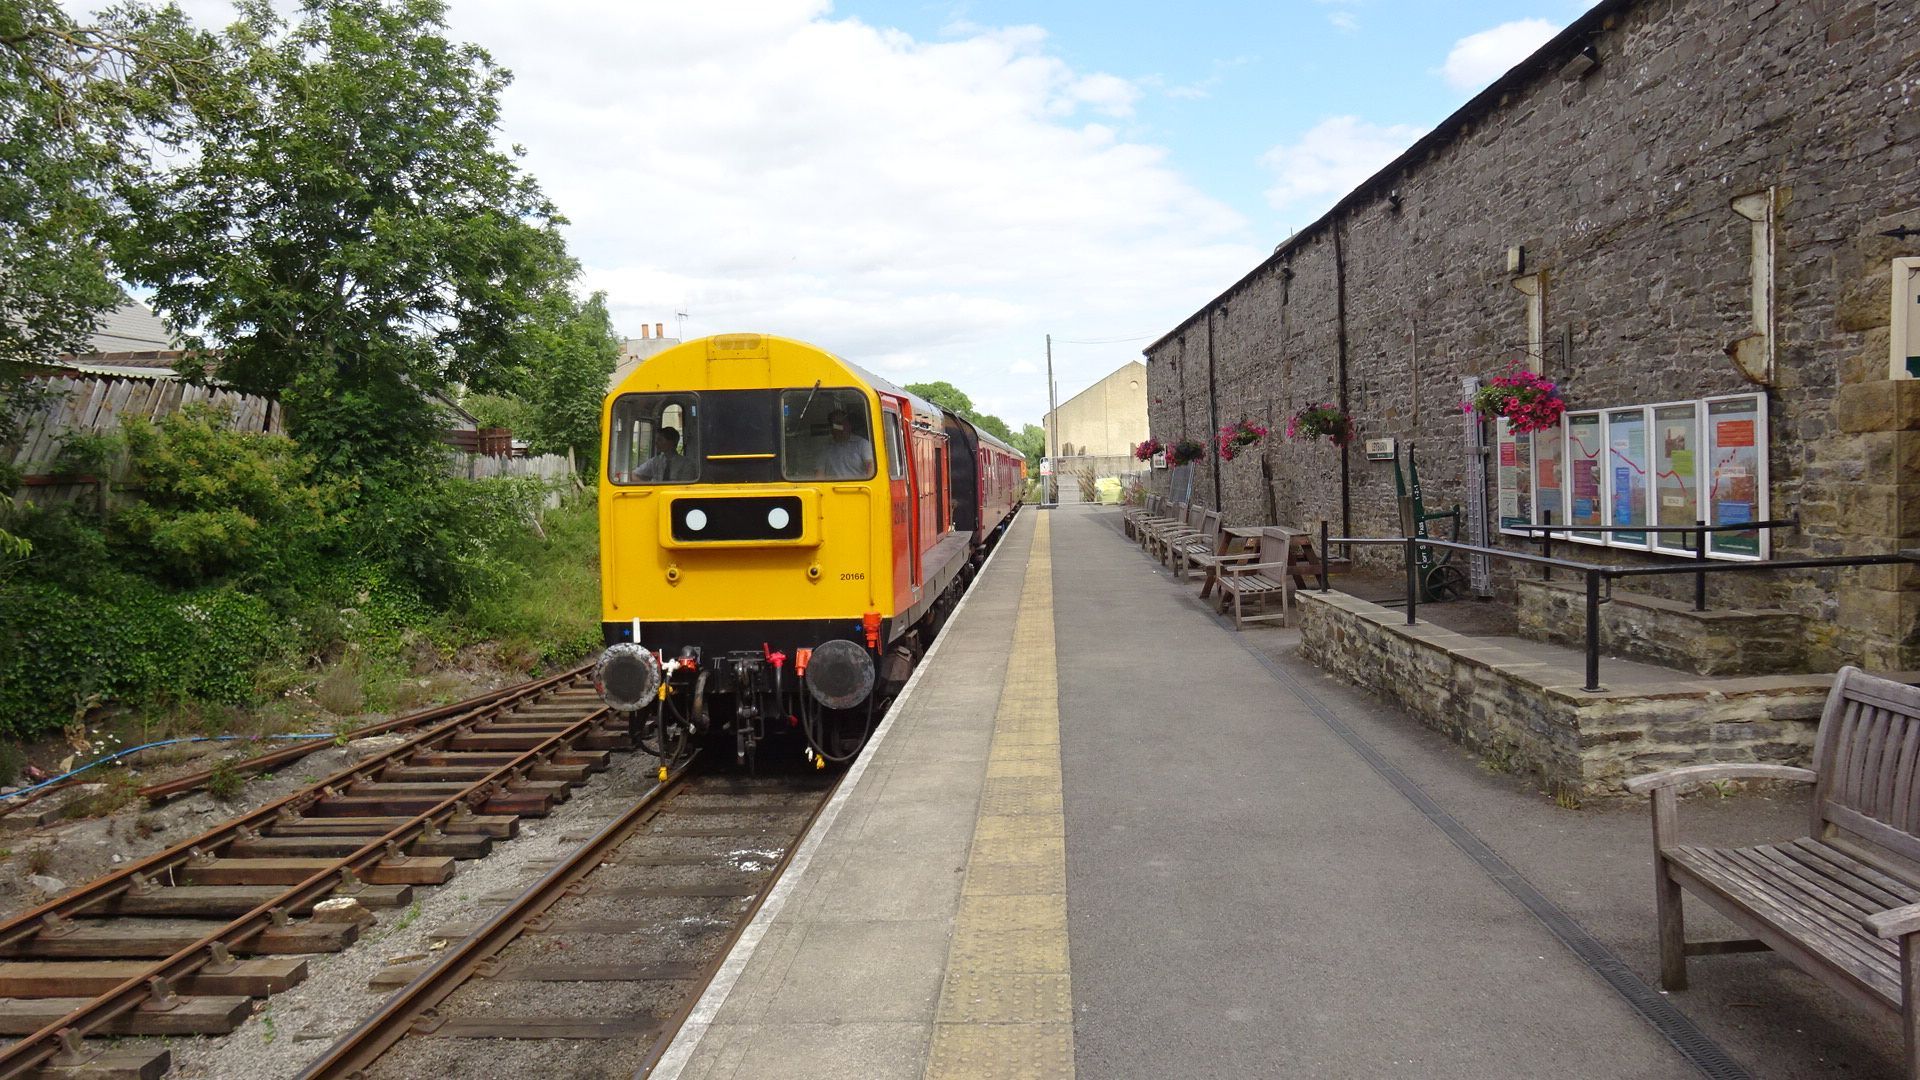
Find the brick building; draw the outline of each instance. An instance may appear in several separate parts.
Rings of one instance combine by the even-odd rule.
[[[1605,0],[1146,350],[1151,433],[1199,438],[1244,415],[1280,428],[1293,410],[1317,401],[1343,402],[1363,436],[1417,446],[1429,504],[1467,503],[1472,461],[1483,460],[1486,533],[1496,545],[1529,546],[1501,526],[1541,522],[1680,524],[1695,516],[1720,524],[1798,517],[1798,528],[1721,537],[1714,556],[1732,559],[1884,553],[1920,545],[1920,384],[1905,358],[1920,353],[1920,11],[1904,0]],[[1714,604],[1781,611],[1795,623],[1802,653],[1781,663],[1821,671],[1848,662],[1881,668],[1920,668],[1920,574],[1911,566],[1719,575]],[[1275,436],[1255,454],[1201,464],[1192,491],[1234,522],[1326,520],[1347,536],[1399,535],[1392,467],[1322,443],[1285,443]],[[1462,422],[1463,377],[1491,378],[1517,365],[1557,381],[1575,427],[1534,442]],[[1659,557],[1657,536],[1627,534],[1569,550],[1589,562],[1644,562]]]

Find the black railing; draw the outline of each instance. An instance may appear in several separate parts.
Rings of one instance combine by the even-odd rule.
[[[1920,563],[1920,548],[1892,554],[1824,557],[1775,560],[1703,563],[1697,560],[1644,566],[1609,566],[1451,541],[1415,537],[1363,538],[1329,537],[1327,522],[1321,521],[1321,534],[1319,587],[1322,593],[1331,591],[1327,568],[1332,543],[1342,545],[1350,555],[1354,545],[1401,545],[1406,573],[1406,625],[1416,625],[1420,583],[1418,579],[1418,549],[1419,545],[1541,566],[1544,573],[1559,568],[1584,575],[1585,591],[1585,691],[1602,692],[1599,677],[1600,626],[1599,609],[1602,602],[1602,584],[1617,578],[1679,574],[1748,573],[1806,569]]]
[[[1502,526],[1508,531],[1540,534],[1543,555],[1550,556],[1554,534],[1631,532],[1638,533],[1680,533],[1693,535],[1692,554],[1696,562],[1705,562],[1708,557],[1708,534],[1720,532],[1753,532],[1761,529],[1798,528],[1798,518],[1718,525],[1710,525],[1699,519],[1691,526],[1658,526],[1654,525],[1622,526],[1585,526],[1557,525],[1552,523],[1552,510],[1542,510],[1548,521],[1542,525]],[[1706,611],[1706,577],[1704,572],[1695,571],[1695,611]],[[1551,581],[1551,567],[1543,572],[1543,579]]]

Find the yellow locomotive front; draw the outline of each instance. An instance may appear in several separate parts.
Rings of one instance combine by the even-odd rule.
[[[877,394],[859,372],[822,350],[790,339],[742,334],[701,339],[667,349],[639,364],[609,395],[603,413],[605,467],[599,480],[603,630],[608,647],[595,678],[612,707],[645,714],[650,749],[670,758],[698,738],[730,735],[742,759],[773,729],[796,729],[817,761],[851,756],[870,726],[879,647],[892,612],[892,517]]]

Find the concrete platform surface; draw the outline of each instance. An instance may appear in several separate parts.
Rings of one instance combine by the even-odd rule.
[[[1694,960],[1692,990],[1634,1006],[1618,987],[1656,972],[1646,807],[1633,801],[1569,810],[1298,659],[1297,631],[1270,626],[1237,634],[1121,535],[1117,508],[1076,507],[1022,514],[770,901],[653,1075],[676,1078],[1167,1077],[1681,1077],[1701,1074],[1644,1015],[1675,1007],[1735,1077],[1867,1077],[1897,1074],[1901,1048],[1893,1023],[1855,1008],[1775,958],[1760,953]],[[1719,799],[1710,793],[1683,806],[1682,827],[1702,843],[1751,842],[1795,834],[1805,803],[1773,792]],[[1610,985],[1520,900],[1563,911],[1575,934],[1623,962]],[[1694,936],[1713,935],[1717,921],[1697,903],[1687,912]]]

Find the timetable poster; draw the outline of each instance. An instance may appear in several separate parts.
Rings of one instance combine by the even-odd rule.
[[[1757,394],[1737,398],[1707,401],[1708,505],[1711,525],[1737,524],[1762,520],[1762,488],[1763,464],[1760,457],[1761,399]],[[1759,530],[1713,533],[1710,547],[1714,553],[1753,557],[1761,556]]]
[[[1567,519],[1562,477],[1564,426],[1559,426],[1554,429],[1533,433],[1533,474],[1535,481],[1535,503],[1539,517],[1538,524],[1564,525]]]
[[[1617,527],[1640,526],[1648,523],[1648,469],[1650,463],[1647,450],[1645,410],[1635,408],[1607,413],[1608,451],[1606,469],[1610,483],[1611,524]],[[1647,539],[1645,532],[1619,531],[1612,534],[1613,543],[1623,545],[1644,545]]]
[[[1502,529],[1512,529],[1533,524],[1530,440],[1513,432],[1510,421],[1499,417],[1496,421],[1496,440],[1495,444],[1499,523]]]
[[[1596,413],[1567,414],[1567,451],[1569,524],[1580,526],[1599,526],[1605,524],[1602,491],[1601,471],[1605,453],[1600,415]],[[1602,540],[1604,533],[1580,531],[1573,534],[1580,539]]]
[[[1693,526],[1699,519],[1698,480],[1700,476],[1695,454],[1698,449],[1697,408],[1695,402],[1655,407],[1653,436],[1655,523],[1662,526]],[[1689,552],[1692,548],[1692,537],[1686,533],[1659,533],[1655,539],[1656,547]]]

